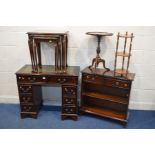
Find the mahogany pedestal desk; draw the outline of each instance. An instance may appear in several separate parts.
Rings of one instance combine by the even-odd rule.
[[[25,66],[20,69],[20,70],[16,72],[17,82],[19,95],[21,112],[21,118],[29,117],[36,118],[37,118],[40,109],[42,105],[42,95],[41,86],[45,85],[50,86],[48,85],[61,86],[62,88],[62,105],[61,118],[64,119],[67,117],[69,117],[77,121],[78,115],[77,111],[78,113],[77,96],[78,78],[80,71],[80,67],[78,66],[68,66],[66,72],[64,73],[60,73],[55,71],[55,66],[48,65],[44,65],[39,69],[37,73],[32,72],[32,65],[25,65]]]
[[[82,76],[81,97],[81,102],[80,109],[81,113],[85,112],[117,120],[121,121],[125,126],[126,126],[128,118],[128,109],[130,93],[131,89],[131,85],[135,75],[134,73],[128,73],[126,77],[121,77],[114,73],[114,71],[110,71],[106,72],[106,70],[102,69],[92,69],[90,70],[87,66],[82,72]]]

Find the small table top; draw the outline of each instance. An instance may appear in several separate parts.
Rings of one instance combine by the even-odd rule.
[[[133,73],[128,73],[127,76],[119,76],[121,75],[113,72],[115,71],[108,71],[104,69],[98,68],[94,69],[96,68],[89,69],[91,68],[87,67],[80,72],[84,73],[89,74],[102,76],[106,77],[110,77],[119,79],[124,80],[132,80],[130,81],[134,80],[135,74]]]
[[[42,65],[42,68],[39,68],[38,72],[36,73],[32,72],[32,66],[30,65],[26,65],[24,66],[19,70],[15,73],[18,74],[20,74],[25,75],[23,74],[30,75],[50,75],[65,76],[79,76],[80,70],[80,66],[68,66],[65,73],[56,72],[55,70],[55,66],[53,65]]]
[[[70,32],[68,31],[58,31],[44,30],[40,30],[42,31],[37,30],[39,31],[27,32],[28,35],[66,35]]]
[[[114,33],[102,32],[88,32],[85,34],[89,35],[100,36],[112,36],[113,34]]]

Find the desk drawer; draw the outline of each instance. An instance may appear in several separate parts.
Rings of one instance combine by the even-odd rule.
[[[34,105],[21,105],[21,112],[36,112],[38,109],[38,107]]]
[[[24,95],[20,94],[20,102],[23,103],[32,103],[33,101],[32,95],[22,94]]]
[[[21,82],[25,82],[34,83],[34,82],[38,83],[36,82],[41,83],[49,83],[60,84],[69,83],[73,83],[77,84],[78,83],[78,79],[77,77],[73,77],[72,75],[72,77],[60,76],[53,76],[37,75],[30,76],[26,75],[18,75],[17,77],[17,81]]]
[[[62,113],[65,114],[77,114],[77,107],[62,107]]]
[[[56,83],[60,84],[71,83],[76,83],[74,84],[78,83],[78,78],[74,77],[67,77],[63,76],[65,77],[55,76],[54,78],[54,76],[50,78],[50,81]]]
[[[62,92],[63,96],[75,97],[76,99],[77,93],[77,86],[71,85],[63,85],[62,88]]]
[[[30,85],[19,85],[18,88],[20,93],[32,93],[32,86]]]
[[[20,82],[36,82],[37,80],[37,76],[33,76],[29,75],[31,76],[25,75],[18,75],[17,77],[17,81]]]
[[[62,102],[64,106],[65,105],[71,105],[74,106],[72,105],[76,106],[77,104],[76,98],[70,98],[64,97]]]

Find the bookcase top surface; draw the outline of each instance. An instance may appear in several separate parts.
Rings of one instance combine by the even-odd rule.
[[[115,72],[111,70],[112,71],[107,71],[104,69],[98,68],[94,69],[96,68],[91,68],[91,69],[88,67],[87,67],[81,71],[83,73],[95,75],[103,76],[104,77],[108,77],[120,79],[125,80],[134,80],[135,74],[133,73],[129,73],[126,75],[121,76],[120,74],[116,73]]]

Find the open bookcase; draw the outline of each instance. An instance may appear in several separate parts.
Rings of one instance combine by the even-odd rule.
[[[95,73],[87,67],[82,72],[81,96],[81,97],[81,103],[80,108],[81,114],[84,113],[88,113],[93,114],[104,117],[117,120],[122,122],[124,126],[125,125],[127,124],[128,116],[128,110],[130,94],[132,81],[133,81],[135,74],[131,73],[128,74],[127,77],[116,77],[114,71],[110,71],[106,72],[103,75],[103,69],[95,69]]]

